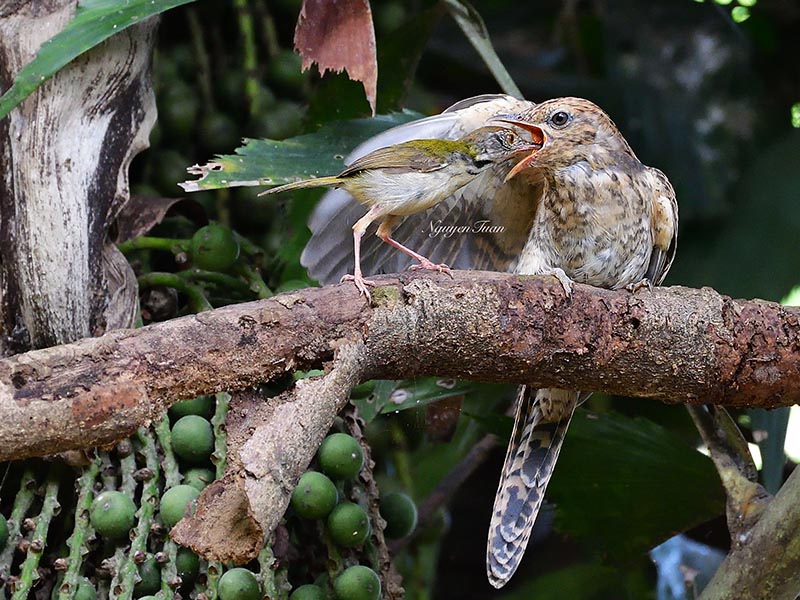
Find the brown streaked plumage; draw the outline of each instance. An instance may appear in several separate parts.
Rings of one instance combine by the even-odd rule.
[[[515,270],[519,273],[556,275],[570,294],[572,281],[610,289],[636,289],[644,283],[660,285],[672,262],[676,247],[678,215],[674,191],[662,171],[642,165],[607,114],[594,104],[580,98],[561,98],[544,102],[521,114],[495,119],[522,127],[545,139],[542,148],[521,161],[506,175],[508,180],[531,169],[540,175],[544,184],[528,237]],[[589,394],[559,389],[530,390],[524,386],[519,389],[514,429],[494,503],[487,547],[487,575],[494,588],[505,585],[519,566],[574,410]]]

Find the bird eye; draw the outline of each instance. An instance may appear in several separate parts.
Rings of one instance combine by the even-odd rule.
[[[506,144],[511,145],[515,143],[516,139],[516,135],[512,132],[507,132],[505,135],[505,140]]]
[[[552,114],[549,120],[554,127],[563,127],[569,122],[570,118],[569,113],[563,111],[559,111]]]

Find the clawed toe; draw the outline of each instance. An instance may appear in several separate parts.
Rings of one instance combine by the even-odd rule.
[[[625,286],[625,288],[629,293],[634,294],[641,289],[646,288],[652,292],[653,288],[652,282],[648,278],[644,278],[637,282]]]
[[[565,272],[562,268],[555,268],[544,272],[544,274],[551,275],[557,278],[563,289],[568,299],[572,299],[573,289],[573,282]]]
[[[448,275],[452,278],[451,270],[449,266],[445,264],[436,264],[428,260],[424,260],[419,262],[419,264],[414,264],[409,267],[408,270],[431,270],[440,272]]]
[[[340,282],[352,281],[361,294],[365,296],[369,303],[371,300],[371,294],[367,286],[376,286],[377,284],[371,281],[367,280],[362,276],[358,275],[351,275],[347,274],[341,278]]]

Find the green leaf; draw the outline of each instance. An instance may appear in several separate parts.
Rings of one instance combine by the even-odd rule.
[[[408,111],[386,115],[381,115],[374,118],[339,121],[328,123],[315,132],[281,141],[244,139],[244,145],[236,149],[234,155],[222,155],[206,165],[194,168],[189,171],[202,177],[198,180],[185,182],[179,185],[187,192],[238,186],[288,183],[297,179],[336,174],[342,170],[345,156],[359,143],[391,127],[419,118],[419,114]]]
[[[557,504],[557,528],[583,541],[590,547],[619,559],[641,554],[672,535],[701,523],[723,513],[725,498],[718,476],[710,460],[669,431],[649,420],[618,415],[599,415],[580,410],[574,417],[546,497]]]
[[[129,0],[123,3],[116,0],[84,0],[78,4],[74,18],[62,31],[42,44],[35,58],[21,69],[11,87],[0,98],[0,120],[4,117],[43,83],[75,58],[99,44],[111,36],[149,17],[195,0]]]
[[[504,92],[518,98],[523,98],[522,93],[515,83],[497,55],[491,42],[486,26],[477,10],[466,0],[444,0],[444,4],[460,28],[481,57]]]
[[[523,583],[512,591],[502,595],[500,600],[604,600],[610,598],[623,598],[627,596],[621,575],[615,568],[594,563],[586,563],[572,565]]]

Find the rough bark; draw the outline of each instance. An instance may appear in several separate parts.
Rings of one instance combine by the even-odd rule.
[[[731,550],[712,580],[700,596],[700,600],[727,600],[733,598],[740,600],[795,600],[800,589],[800,509],[800,469],[795,469],[778,493],[769,503],[752,529],[733,538]]]
[[[362,378],[401,378],[436,375],[495,382],[518,382],[654,398],[668,403],[687,402],[768,408],[793,404],[800,400],[800,325],[798,311],[769,302],[732,300],[709,289],[665,288],[633,295],[577,285],[572,299],[566,299],[560,286],[550,277],[516,277],[498,273],[460,272],[453,279],[408,273],[380,278],[373,307],[367,307],[350,284],[297,291],[268,300],[232,306],[131,331],[119,331],[59,347],[33,351],[0,361],[0,461],[107,443],[125,436],[158,416],[170,403],[199,394],[242,389],[295,370],[317,368],[333,358],[335,347],[348,343],[364,343]]]
[[[132,326],[137,314],[136,282],[127,261],[106,238],[109,227],[128,196],[128,166],[135,155],[148,146],[148,136],[156,115],[149,65],[157,20],[150,18],[121,32],[67,65],[0,122],[0,333],[0,355],[72,341],[111,329]],[[0,10],[0,89],[8,89],[17,71],[34,57],[41,43],[59,32],[74,15],[75,0],[60,0],[52,2],[19,2]]]
[[[190,547],[206,558],[243,564],[256,557],[266,537],[277,526],[287,507],[294,488],[332,424],[335,417],[348,401],[351,388],[363,377],[365,347],[360,342],[340,346],[331,369],[323,378],[298,381],[294,389],[266,402],[257,394],[243,396],[240,403],[231,405],[228,415],[228,443],[229,463],[224,477],[204,489],[199,500],[197,514],[180,521],[170,532],[171,537],[180,544]]]

